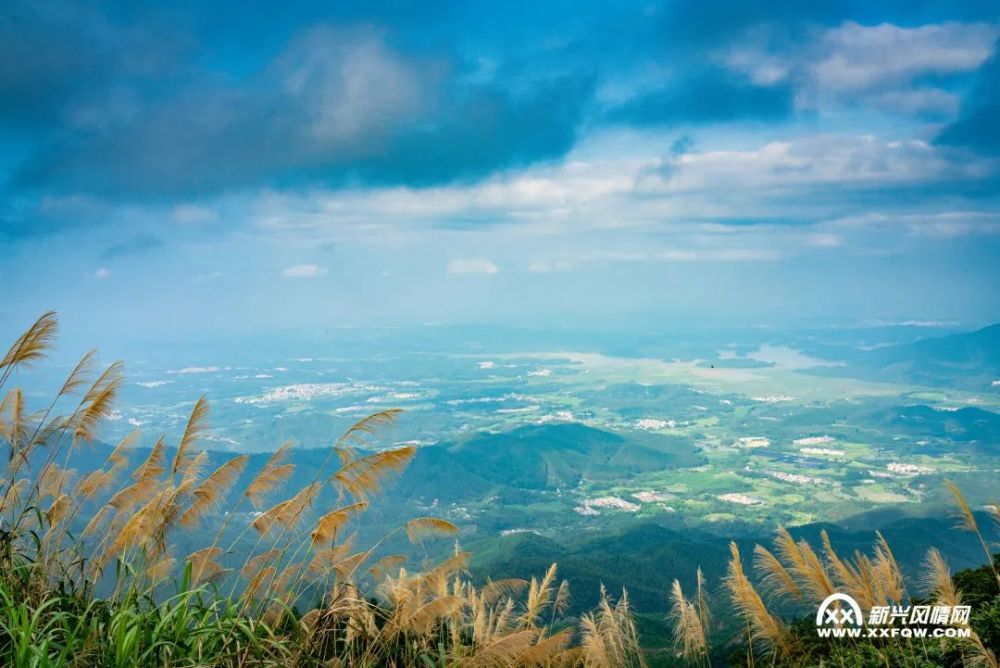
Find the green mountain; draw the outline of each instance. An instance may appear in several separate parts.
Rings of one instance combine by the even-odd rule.
[[[844,345],[831,345],[808,343],[802,346],[806,353],[842,363],[836,366],[820,367],[809,370],[812,374],[861,378],[883,381],[898,381],[930,385],[982,389],[991,388],[993,381],[1000,379],[1000,322],[975,331],[920,339],[914,342],[889,345],[868,349],[861,349]]]
[[[612,591],[627,589],[638,610],[648,613],[666,613],[669,604],[668,592],[674,578],[679,579],[686,591],[693,590],[696,569],[701,568],[713,589],[719,585],[729,557],[728,537],[693,530],[677,531],[650,523],[640,523],[615,532],[565,536],[557,539],[526,533],[474,542],[466,546],[473,554],[472,571],[481,578],[528,577],[553,562],[558,562],[560,575],[570,581],[575,592],[574,605],[583,611],[594,604],[601,583]],[[929,547],[937,547],[955,569],[976,566],[983,560],[981,548],[974,536],[956,529],[954,519],[946,516],[898,519],[862,529],[850,529],[828,523],[809,524],[788,529],[796,539],[805,539],[815,546],[821,546],[820,532],[825,529],[838,553],[849,556],[857,550],[870,554],[876,528],[885,536],[904,572],[912,578],[911,585],[918,591],[923,562]],[[755,544],[770,546],[774,535],[763,534],[738,538],[737,543],[748,561]],[[981,524],[988,527],[990,519],[983,514]]]
[[[866,417],[873,424],[884,425],[893,429],[896,433],[902,432],[915,439],[947,439],[950,443],[975,445],[984,453],[996,454],[1000,445],[1000,414],[974,407],[966,407],[955,410],[944,410],[921,404],[893,407],[874,412]]]
[[[682,439],[641,435],[629,438],[576,423],[525,426],[501,433],[480,433],[460,442],[420,448],[415,458],[395,487],[396,492],[409,496],[438,498],[454,500],[470,497],[481,498],[491,490],[511,489],[530,491],[554,490],[576,486],[583,480],[622,480],[644,472],[699,464],[700,460],[695,447]]]
[[[900,370],[918,374],[952,374],[989,372],[995,375],[1000,373],[1000,322],[972,332],[923,339],[913,343],[878,348],[867,352],[868,364],[888,370]]]

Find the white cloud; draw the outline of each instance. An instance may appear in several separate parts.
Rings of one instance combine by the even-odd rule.
[[[783,255],[778,249],[725,245],[725,240],[716,238],[714,246],[694,248],[649,248],[642,250],[609,250],[582,252],[570,255],[563,255],[556,258],[535,261],[529,267],[529,271],[536,273],[545,273],[568,270],[598,264],[639,263],[711,263],[744,262],[768,262],[780,259]]]
[[[319,277],[327,273],[327,269],[313,264],[302,264],[288,267],[282,271],[282,275],[287,278],[312,278]]]
[[[269,193],[255,207],[258,225],[268,230],[333,231],[342,236],[354,234],[386,243],[396,240],[403,231],[403,226],[371,221],[402,221],[435,224],[452,219],[485,223],[506,222],[527,222],[544,227],[550,222],[565,219],[588,203],[599,203],[611,197],[626,195],[635,188],[635,175],[650,164],[650,157],[627,159],[567,162],[559,166],[533,168],[489,179],[473,185],[420,188],[400,187],[331,191],[314,191],[304,195]]]
[[[914,138],[905,127],[882,135],[842,134],[793,135],[784,140],[770,128],[741,137],[705,137],[679,155],[670,151],[674,136],[637,132],[578,149],[564,162],[512,171],[478,183],[426,188],[384,188],[267,193],[244,204],[260,235],[317,243],[341,243],[379,254],[405,253],[420,247],[489,249],[491,260],[453,250],[459,257],[445,266],[453,274],[493,274],[506,265],[536,274],[571,271],[584,264],[635,262],[743,263],[762,262],[839,247],[848,252],[874,251],[899,252],[899,238],[991,234],[996,221],[972,216],[925,218],[910,225],[868,225],[854,230],[838,222],[853,216],[872,213],[892,217],[928,208],[940,210],[949,185],[982,179],[995,168],[990,160]],[[321,270],[313,265],[286,268],[285,276],[314,276]],[[901,189],[912,194],[904,200],[897,195]]]
[[[872,185],[942,181],[964,178],[980,178],[988,175],[989,165],[986,161],[969,160],[960,162],[948,153],[920,140],[887,141],[874,136],[817,135],[786,141],[773,141],[751,150],[718,150],[686,154],[675,161],[673,173],[669,175],[670,184],[674,189],[689,190],[709,188],[725,181],[728,190],[735,188],[789,187],[810,184]]]
[[[419,112],[424,107],[423,90],[430,88],[427,75],[419,67],[388,48],[380,31],[365,28],[349,30],[330,27],[317,27],[294,39],[290,48],[278,61],[276,70],[289,95],[306,103],[307,113],[306,128],[315,141],[342,147],[346,150],[357,150],[360,144],[359,139],[381,136],[395,123]]]
[[[989,58],[998,35],[997,27],[982,23],[965,24],[952,22],[905,28],[886,23],[875,26],[866,26],[850,21],[826,33],[823,40],[827,53],[811,67],[819,86],[848,91],[907,81],[924,74],[947,74],[975,70]]]
[[[808,246],[823,248],[833,248],[842,246],[844,242],[843,238],[839,235],[828,233],[819,232],[808,235],[805,240],[805,245]]]
[[[989,160],[969,156],[918,139],[842,134],[796,136],[782,142],[765,138],[757,144],[721,142],[677,155],[669,155],[669,142],[654,135],[643,136],[645,145],[624,156],[571,159],[562,165],[536,167],[499,176],[474,185],[311,192],[304,194],[267,194],[254,205],[257,223],[265,233],[296,233],[325,240],[404,246],[427,236],[428,228],[454,225],[461,230],[488,230],[503,222],[507,235],[534,239],[587,231],[630,228],[663,229],[675,226],[685,232],[727,218],[767,218],[776,214],[801,220],[825,219],[828,205],[815,200],[817,187],[828,203],[829,188],[877,189],[983,178],[993,168]],[[565,269],[545,263],[554,256],[542,257],[528,270],[541,272]]]
[[[105,279],[110,277],[111,273],[109,269],[101,267],[93,273],[93,277],[99,279]]]
[[[771,261],[779,258],[779,253],[773,249],[759,248],[710,248],[708,249],[686,250],[671,249],[658,252],[653,255],[654,259],[666,261],[702,262],[734,262],[757,261]]]
[[[490,260],[482,258],[475,258],[471,259],[456,259],[449,262],[447,268],[448,272],[454,274],[478,274],[491,275],[499,273],[499,268]]]
[[[933,239],[947,239],[972,235],[985,236],[1000,235],[1000,213],[968,211],[952,211],[932,213],[870,213],[836,219],[828,224],[828,228],[842,232],[846,231],[879,229],[890,231],[898,229],[911,236]]]
[[[636,251],[609,251],[582,253],[572,257],[546,261],[547,266],[564,266],[569,267],[592,263],[678,262],[765,262],[779,259],[782,255],[774,248],[728,247],[717,246],[704,248],[667,248],[658,250]]]
[[[541,260],[536,260],[530,263],[528,270],[533,273],[550,273],[570,271],[573,267],[573,263],[569,260],[565,259],[557,259],[547,260],[543,259]]]
[[[856,106],[859,102],[895,112],[915,113],[926,112],[954,114],[959,102],[955,94],[932,83],[919,83],[923,77],[949,75],[974,71],[992,55],[1000,28],[993,24],[952,22],[905,27],[886,23],[868,26],[849,20],[839,26],[816,32],[811,39],[801,41],[791,50],[773,47],[773,35],[762,29],[750,30],[736,45],[719,55],[719,60],[727,66],[746,75],[757,85],[771,85],[787,80],[797,88],[796,102],[799,106],[812,107],[834,104]]]
[[[954,115],[958,110],[960,104],[958,96],[939,89],[923,87],[908,89],[891,89],[883,92],[877,91],[865,94],[865,99],[875,106],[886,109],[915,114],[925,112],[949,115]]]

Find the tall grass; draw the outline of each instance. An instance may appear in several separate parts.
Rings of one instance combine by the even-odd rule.
[[[886,539],[878,531],[869,555],[858,550],[849,559],[837,553],[825,529],[820,534],[821,549],[815,549],[806,539],[796,541],[786,529],[778,528],[771,548],[755,545],[751,572],[745,567],[742,553],[735,542],[731,543],[728,569],[721,585],[744,630],[742,643],[747,655],[738,661],[739,665],[804,666],[824,665],[925,666],[943,664],[1000,668],[995,651],[968,623],[969,636],[952,639],[897,639],[874,641],[839,638],[829,642],[817,640],[812,618],[825,598],[835,592],[849,594],[865,612],[879,605],[896,611],[912,604],[931,604],[952,607],[962,605],[962,594],[954,583],[948,564],[936,548],[928,549],[922,580],[924,595],[910,595],[902,572]],[[686,598],[678,581],[673,581],[670,618],[674,630],[675,654],[689,665],[704,665],[708,662],[710,633],[700,594],[704,586],[700,570],[697,577],[699,595],[693,600]],[[948,485],[957,502],[961,528],[975,533],[989,558],[985,571],[995,578],[1000,555],[993,556],[970,507],[956,486]],[[984,614],[989,633],[995,636],[995,619],[1000,613],[1000,598]],[[792,611],[803,621],[789,623],[782,617]],[[941,651],[953,648],[951,657]]]
[[[402,555],[381,556],[380,550],[396,533],[418,544],[430,536],[455,534],[458,527],[432,516],[410,520],[373,545],[359,546],[348,525],[363,522],[372,497],[415,456],[412,446],[372,452],[363,449],[367,437],[395,421],[398,410],[381,411],[359,422],[333,443],[323,463],[301,489],[285,488],[294,471],[284,444],[242,489],[236,489],[249,459],[240,454],[209,471],[209,456],[197,448],[208,426],[209,404],[203,397],[197,400],[171,458],[166,437],[160,437],[142,460],[129,470],[137,434],[122,439],[100,466],[82,476],[68,467],[75,454],[92,447],[100,425],[111,413],[124,376],[118,362],[97,373],[94,353],[87,353],[48,404],[30,413],[22,388],[6,389],[11,380],[45,358],[59,326],[54,313],[46,313],[18,338],[0,362],[0,442],[9,454],[0,484],[0,664],[18,666],[76,665],[91,666],[584,666],[596,668],[645,665],[625,592],[616,602],[603,590],[599,608],[577,620],[566,617],[569,589],[553,565],[540,579],[494,581],[476,587],[467,576],[467,554],[459,550],[441,563],[411,571]],[[220,523],[210,542],[196,549],[182,549],[209,520]],[[261,513],[244,527],[229,527],[231,519],[251,510]],[[364,581],[378,583],[374,590],[361,588]]]

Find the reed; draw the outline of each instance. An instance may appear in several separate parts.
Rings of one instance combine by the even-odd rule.
[[[468,554],[457,548],[452,556],[421,571],[407,571],[405,555],[379,555],[382,545],[397,532],[418,546],[433,538],[458,534],[460,527],[435,517],[412,518],[372,546],[358,547],[349,527],[361,521],[384,484],[408,465],[416,450],[412,447],[366,452],[367,438],[394,423],[399,410],[381,411],[358,422],[334,443],[313,481],[298,490],[285,489],[295,467],[287,461],[291,444],[281,445],[260,470],[243,484],[249,457],[238,455],[211,469],[208,454],[198,447],[208,428],[209,402],[199,397],[172,454],[167,437],[159,436],[146,456],[129,468],[138,433],[127,435],[97,468],[80,476],[69,467],[71,453],[94,442],[124,382],[121,364],[111,364],[91,380],[97,356],[89,351],[73,369],[54,398],[42,411],[30,413],[22,387],[7,391],[0,403],[0,443],[9,449],[2,479],[0,556],[0,662],[5,665],[222,666],[590,666],[612,668],[645,665],[625,592],[616,602],[603,592],[599,608],[576,623],[568,614],[569,585],[557,580],[555,563],[539,579],[472,582],[466,573]],[[18,372],[44,359],[58,329],[56,314],[46,313],[20,336],[0,361],[0,389]],[[237,510],[244,503],[261,512],[227,548],[219,544]],[[209,545],[191,547],[200,527],[225,516]],[[330,485],[338,502],[327,508],[319,508]],[[58,408],[79,397],[66,418],[58,415]],[[319,605],[297,612],[318,591]]]

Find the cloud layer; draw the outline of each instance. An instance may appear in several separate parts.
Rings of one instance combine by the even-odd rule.
[[[164,294],[164,305],[200,300],[192,314],[222,314],[245,293],[296,323],[337,313],[467,318],[484,302],[511,315],[545,300],[568,310],[704,308],[691,294],[723,295],[736,308],[780,292],[788,310],[839,295],[840,311],[868,314],[909,304],[901,295],[926,282],[926,310],[955,308],[988,319],[1000,306],[995,272],[984,259],[1000,248],[1000,20],[992,3],[970,0],[955,3],[725,2],[436,4],[384,3],[251,4],[241,10],[183,2],[129,8],[113,3],[17,1],[0,25],[0,239],[8,258],[0,279],[31,285],[42,302],[68,302],[66,286],[81,276],[101,278],[99,300],[123,315],[139,294]],[[895,287],[877,300],[863,288],[875,281]],[[944,286],[967,295],[957,300],[944,296]],[[919,273],[932,266],[935,283]]]

